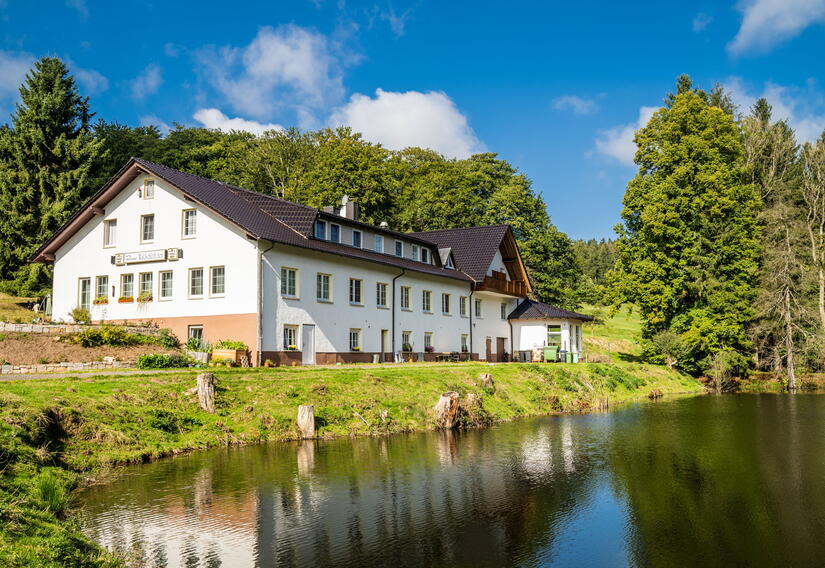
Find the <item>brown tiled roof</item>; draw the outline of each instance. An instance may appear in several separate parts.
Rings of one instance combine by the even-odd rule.
[[[499,249],[505,236],[510,228],[509,225],[484,226],[410,233],[416,237],[426,240],[436,245],[440,248],[450,248],[457,268],[464,272],[477,282],[483,281],[496,253]]]
[[[508,319],[545,319],[549,318],[556,319],[576,319],[586,321],[592,321],[594,317],[566,310],[541,302],[525,299],[509,314]]]
[[[241,228],[253,237],[275,242],[415,271],[470,282],[469,278],[461,272],[381,253],[317,239],[312,236],[315,219],[321,214],[317,209],[184,172],[142,159],[132,158],[121,171],[122,176],[133,163],[150,174],[165,180],[185,194]],[[44,253],[51,247],[58,247],[65,239],[56,239],[62,232],[70,228],[69,222],[52,236],[35,254],[35,260],[45,260]],[[107,190],[114,182],[114,177],[73,216],[70,222],[79,217],[82,211],[92,206],[101,206]],[[369,227],[378,232],[397,233]]]

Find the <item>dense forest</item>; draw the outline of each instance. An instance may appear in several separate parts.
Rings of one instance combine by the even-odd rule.
[[[751,109],[739,110],[720,86],[706,93],[683,75],[662,106],[636,134],[638,174],[628,183],[616,240],[571,240],[552,224],[546,204],[527,176],[491,152],[451,160],[424,147],[390,151],[347,128],[312,131],[274,130],[260,135],[177,126],[164,135],[154,127],[133,127],[94,117],[89,99],[81,95],[66,65],[58,58],[42,58],[28,74],[10,123],[0,128],[0,291],[33,297],[47,292],[50,282],[49,267],[27,263],[30,254],[133,155],[183,170],[316,207],[337,203],[345,193],[360,203],[366,222],[386,222],[399,231],[416,231],[495,223],[512,224],[539,299],[572,309],[584,303],[632,307],[643,319],[643,359],[723,380],[757,369],[783,373],[791,390],[797,388],[796,372],[822,370],[825,353],[825,138],[800,145],[786,121],[773,119],[771,105],[760,99]]]

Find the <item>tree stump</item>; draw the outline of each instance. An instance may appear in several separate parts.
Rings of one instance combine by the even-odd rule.
[[[386,423],[388,419],[388,410],[384,409],[379,412],[380,419],[382,423]]]
[[[481,373],[479,378],[480,383],[483,388],[494,388],[494,382],[491,373]]]
[[[436,419],[436,423],[439,428],[451,429],[455,427],[458,421],[459,395],[455,392],[451,391],[442,394],[434,408]]]
[[[215,384],[216,378],[213,373],[202,373],[197,376],[197,391],[200,407],[208,413],[214,413],[215,409]]]
[[[314,405],[300,405],[298,408],[297,421],[298,427],[301,433],[302,438],[306,439],[315,437]]]

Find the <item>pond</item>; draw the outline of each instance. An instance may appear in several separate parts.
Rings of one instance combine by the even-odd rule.
[[[124,554],[131,563],[142,566],[442,566],[446,567],[555,566],[817,566],[825,561],[825,395],[734,395],[706,396],[630,405],[609,413],[529,419],[466,433],[436,432],[380,438],[264,445],[202,452],[126,469],[114,482],[81,492],[83,530],[103,545]]]

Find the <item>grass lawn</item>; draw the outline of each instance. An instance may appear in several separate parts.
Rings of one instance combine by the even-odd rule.
[[[631,313],[629,307],[624,306],[612,317],[608,317],[608,308],[588,305],[583,307],[581,311],[586,314],[596,316],[598,320],[584,324],[583,335],[586,350],[590,355],[604,355],[610,354],[611,360],[631,360],[638,355],[640,348],[638,342],[641,332],[641,321],[637,313]]]
[[[6,321],[10,322],[19,321],[25,323],[30,323],[33,318],[38,316],[31,310],[24,308],[19,304],[32,301],[32,298],[21,298],[8,295],[0,292],[0,321]]]

